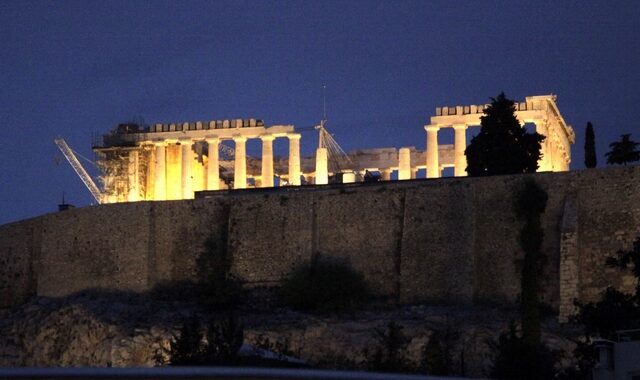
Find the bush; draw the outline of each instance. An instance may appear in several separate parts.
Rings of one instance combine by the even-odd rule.
[[[171,342],[171,346],[169,352],[170,362],[169,364],[173,366],[179,366],[198,365],[201,361],[203,341],[202,340],[202,335],[200,331],[200,325],[196,317],[192,317],[192,318],[184,322],[179,336]]]
[[[425,373],[429,375],[442,376],[450,375],[451,363],[451,340],[457,337],[457,333],[452,333],[448,328],[447,331],[443,334],[434,331],[427,344],[423,348],[420,366],[420,372]]]
[[[243,342],[243,326],[235,316],[231,314],[220,320],[211,319],[203,332],[197,318],[193,317],[182,325],[180,336],[172,342],[169,354],[171,366],[225,365],[236,365],[239,361],[238,352]]]
[[[286,304],[296,309],[305,311],[332,312],[354,310],[363,304],[369,296],[369,291],[362,274],[356,271],[348,265],[328,259],[315,259],[294,269],[284,281],[281,288],[281,295]]]
[[[512,325],[508,333],[501,334],[495,348],[497,354],[495,358],[491,376],[500,379],[511,379],[526,380],[551,379],[555,377],[555,364],[557,360],[557,353],[550,350],[542,344],[533,346],[523,338],[517,335],[515,326]]]
[[[402,326],[392,321],[388,323],[386,329],[375,328],[375,337],[378,344],[371,356],[366,350],[365,353],[367,367],[372,371],[401,373],[402,372],[410,372],[415,371],[405,356],[405,351],[409,341],[402,333]]]
[[[562,378],[571,379],[590,379],[591,372],[597,362],[597,353],[593,343],[595,338],[602,338],[612,340],[616,339],[618,330],[634,330],[640,327],[640,236],[634,241],[632,249],[628,251],[620,250],[613,256],[607,258],[606,266],[617,268],[626,272],[630,271],[636,280],[635,292],[630,294],[619,291],[612,287],[607,287],[603,293],[601,298],[598,302],[584,304],[574,301],[580,312],[572,318],[572,322],[583,325],[584,331],[584,337],[577,342],[577,346],[574,352],[575,362],[572,367],[566,368]]]

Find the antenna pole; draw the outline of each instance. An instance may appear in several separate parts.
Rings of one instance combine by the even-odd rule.
[[[326,111],[326,85],[323,84],[322,88],[323,90],[323,121],[322,125],[327,120]]]

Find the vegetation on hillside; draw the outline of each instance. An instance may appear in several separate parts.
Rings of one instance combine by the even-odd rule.
[[[594,339],[617,340],[616,332],[621,330],[640,329],[640,236],[634,241],[631,251],[621,250],[607,259],[606,266],[617,268],[623,272],[631,272],[636,281],[636,287],[633,293],[624,293],[612,287],[606,288],[599,301],[585,304],[577,303],[579,311],[573,321],[580,324],[584,327],[584,338],[578,342],[574,355],[576,362],[575,366],[566,370],[566,378],[587,380],[591,378],[591,372],[596,362],[596,352],[593,346]]]
[[[407,372],[411,370],[411,365],[408,361],[403,352],[410,341],[402,334],[402,326],[393,322],[389,322],[385,329],[379,328],[375,329],[376,346],[371,353],[365,352],[367,359],[367,366],[371,371],[386,372]]]
[[[229,314],[226,318],[219,320],[210,320],[203,331],[198,320],[194,317],[184,323],[179,336],[172,342],[169,354],[170,358],[170,365],[177,366],[212,365],[232,365],[237,363],[239,359],[238,352],[243,342],[243,327],[235,316]]]

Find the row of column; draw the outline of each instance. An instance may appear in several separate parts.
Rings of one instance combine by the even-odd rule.
[[[427,178],[439,178],[441,175],[439,161],[439,154],[438,133],[441,127],[438,125],[426,125],[425,129],[427,133],[426,156],[426,160]],[[451,126],[455,130],[454,147],[454,176],[467,176],[466,168],[467,164],[465,153],[466,147],[466,131],[468,127],[466,124],[455,124]]]
[[[155,159],[154,200],[164,200],[168,199],[167,188],[167,159],[166,148],[171,142],[166,140],[155,142]],[[192,163],[194,159],[192,138],[175,141],[181,145],[181,191],[182,199],[193,198],[192,175]],[[215,136],[204,139],[208,145],[208,158],[206,190],[220,190],[219,162],[219,149],[220,139]],[[234,172],[234,189],[244,189],[247,185],[246,162],[246,145],[247,137],[239,135],[233,137],[235,145]],[[259,136],[262,141],[262,180],[261,187],[274,187],[273,147],[273,142],[276,137],[272,135]],[[289,185],[300,186],[300,134],[286,134],[289,141]]]
[[[320,148],[316,150],[315,164],[315,176],[312,181],[317,185],[327,184],[329,175],[328,170],[328,153],[326,148]],[[412,169],[411,158],[411,148],[399,148],[398,155],[398,180],[416,179],[416,170]],[[464,153],[466,142],[465,129],[457,128],[456,131],[461,131],[456,134],[456,176],[461,172],[466,176],[466,160]],[[392,168],[386,168],[384,169],[378,169],[381,175],[381,180],[386,181],[391,180]],[[343,175],[343,183],[350,183],[355,182],[355,174],[351,172],[345,172]],[[438,164],[438,158],[436,155],[434,164],[437,169],[437,177],[440,177],[441,169]],[[437,135],[429,141],[433,143],[437,144]],[[428,153],[426,159],[434,160]]]
[[[536,127],[537,132],[547,137],[541,146],[541,151],[542,157],[539,163],[539,171],[558,171],[569,170],[570,156],[565,152],[561,152],[564,145],[554,142],[550,128],[547,124],[546,120],[540,119],[524,120],[528,123],[533,123]],[[440,173],[438,143],[438,133],[441,127],[440,125],[426,125],[425,129],[427,133],[426,165],[427,169],[427,178],[436,178],[440,177]],[[467,176],[466,169],[467,163],[465,154],[466,144],[466,136],[467,124],[454,124],[451,126],[455,132],[454,147],[455,171],[455,176]]]

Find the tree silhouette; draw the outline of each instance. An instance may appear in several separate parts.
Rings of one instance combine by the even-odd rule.
[[[523,190],[517,195],[516,212],[525,222],[519,234],[519,242],[524,254],[521,282],[521,302],[520,306],[522,330],[522,336],[525,343],[534,348],[540,346],[540,305],[541,279],[543,275],[543,268],[546,258],[541,248],[543,243],[544,235],[541,223],[542,215],[545,211],[548,198],[547,192],[534,180],[526,179]]]
[[[519,234],[519,242],[524,254],[521,272],[521,289],[520,302],[521,334],[518,335],[515,324],[511,324],[510,332],[501,334],[495,348],[497,353],[492,371],[492,376],[499,379],[547,379],[554,378],[554,367],[556,355],[541,342],[541,317],[540,313],[543,271],[546,259],[542,246],[544,235],[541,223],[548,199],[548,194],[538,183],[531,179],[525,179],[523,187],[516,196],[515,208],[518,216],[525,222]]]
[[[638,146],[640,143],[635,142],[630,139],[630,134],[623,134],[620,141],[615,141],[609,145],[611,150],[606,155],[608,164],[620,164],[625,165],[630,162],[640,161],[640,150],[638,150]]]
[[[585,166],[588,168],[595,168],[597,165],[597,161],[595,143],[595,136],[591,122],[588,122],[586,127],[585,140],[585,147],[584,145],[585,153]]]
[[[170,359],[170,365],[175,366],[224,365],[237,365],[239,360],[238,353],[243,343],[244,331],[242,324],[234,314],[229,313],[219,319],[210,319],[206,325],[204,331],[195,315],[183,323],[180,335],[171,342],[169,353]]]
[[[614,340],[617,336],[617,331],[624,330],[637,330],[640,326],[640,236],[632,243],[632,249],[628,251],[620,250],[613,256],[607,258],[606,265],[632,274],[636,284],[635,293],[625,293],[610,286],[605,289],[599,301],[585,304],[574,301],[579,309],[579,313],[573,317],[573,321],[582,325],[584,329],[584,338],[578,341],[574,354],[577,360],[577,366],[568,369],[565,378],[578,379],[591,379],[592,369],[597,362],[597,353],[593,345],[594,339],[599,338]]]
[[[500,93],[497,98],[492,98],[492,104],[483,111],[485,115],[481,117],[481,129],[479,134],[473,138],[465,151],[468,163],[467,170],[469,176],[483,176],[507,174],[528,173],[535,172],[538,168],[538,162],[541,157],[541,143],[545,137],[537,133],[528,133],[515,116],[514,102],[506,97],[504,93]]]

